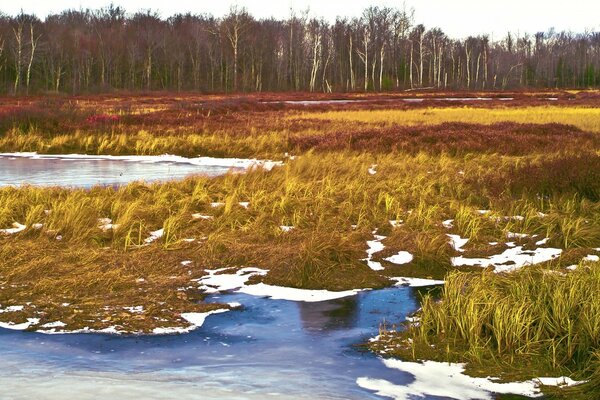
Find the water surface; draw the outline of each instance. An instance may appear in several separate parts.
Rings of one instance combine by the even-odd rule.
[[[273,300],[238,294],[211,296],[208,301],[230,302],[237,301],[244,305],[243,309],[209,316],[203,326],[190,334],[169,336],[126,337],[90,334],[56,335],[0,330],[0,351],[3,367],[0,377],[0,399],[63,399],[67,397],[81,399],[106,398],[130,399],[200,398],[211,399],[381,399],[356,384],[357,377],[381,378],[397,384],[406,384],[412,380],[410,375],[386,368],[379,359],[354,346],[377,334],[381,320],[400,321],[417,307],[412,288],[394,288],[360,293],[356,296],[332,301],[308,303]]]
[[[26,184],[38,186],[54,186],[81,187],[88,188],[96,185],[117,186],[136,181],[152,182],[179,179],[194,175],[214,176],[223,175],[232,169],[240,171],[244,168],[236,166],[236,163],[218,162],[214,158],[205,160],[215,160],[212,164],[208,161],[204,163],[186,162],[184,158],[164,157],[98,157],[90,156],[86,157],[77,155],[65,156],[40,155],[30,156],[0,155],[0,186],[20,186]]]

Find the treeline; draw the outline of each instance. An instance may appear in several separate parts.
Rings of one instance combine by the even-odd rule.
[[[257,20],[244,9],[232,7],[228,15],[218,18],[208,15],[178,15],[165,19],[150,11],[128,14],[121,7],[110,6],[99,10],[65,11],[42,20],[26,13],[11,17],[0,14],[0,92],[11,94],[46,92],[98,92],[114,89],[137,90],[189,90],[217,92],[240,91],[381,91],[402,89],[437,88],[483,90],[495,89],[589,87],[600,86],[600,32],[574,33],[552,31],[520,36],[509,34],[501,40],[493,41],[486,35],[459,40],[450,38],[439,28],[429,29],[415,23],[412,12],[403,9],[368,7],[359,19],[337,19],[333,24],[321,19],[309,18],[307,14],[291,15],[286,20],[266,19]]]

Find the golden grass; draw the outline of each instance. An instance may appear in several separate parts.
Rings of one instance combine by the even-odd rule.
[[[585,131],[600,133],[600,108],[584,107],[572,107],[542,106],[535,107],[479,108],[471,107],[449,108],[436,108],[401,110],[357,110],[347,111],[309,112],[301,113],[296,116],[291,116],[292,119],[314,119],[338,122],[358,122],[372,124],[396,124],[405,126],[428,125],[437,125],[448,122],[457,122],[489,125],[504,122],[543,124],[556,123],[575,126]]]

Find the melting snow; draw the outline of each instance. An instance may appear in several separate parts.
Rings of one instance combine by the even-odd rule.
[[[454,224],[454,219],[450,219],[442,222],[443,227],[449,229],[453,228]]]
[[[452,266],[477,266],[486,267],[493,266],[496,273],[514,271],[527,265],[531,265],[548,261],[556,258],[562,253],[562,249],[550,248],[539,248],[533,251],[523,250],[523,246],[517,246],[506,250],[502,253],[485,258],[467,258],[462,256],[452,258]]]
[[[363,289],[356,289],[344,291],[312,290],[285,287],[269,285],[262,283],[253,285],[244,286],[238,290],[238,292],[256,296],[262,296],[277,300],[284,300],[302,302],[316,302],[332,300],[356,295],[359,292]]]
[[[384,269],[380,262],[373,261],[372,259],[374,254],[382,251],[385,247],[382,242],[387,237],[379,235],[376,235],[374,231],[374,240],[367,241],[368,250],[367,248],[367,258],[362,260],[367,262],[367,264],[372,270],[379,271]]]
[[[422,279],[423,278],[402,277],[392,277],[391,280],[397,281],[396,286],[422,287],[429,286],[442,285],[446,282],[442,280]]]
[[[98,218],[99,229],[100,229],[104,232],[118,228],[118,225],[112,223],[112,219],[108,218],[100,218],[99,220]]]
[[[12,224],[12,228],[2,229],[0,229],[0,235],[10,235],[18,233],[26,229],[26,226],[21,224],[17,222],[16,222]]]
[[[586,381],[576,381],[568,377],[563,376],[558,378],[550,377],[542,377],[534,379],[534,381],[538,381],[542,385],[548,386],[565,387],[580,385]]]
[[[150,237],[147,238],[143,241],[148,244],[149,244],[157,240],[163,236],[164,234],[164,229],[162,228],[158,230],[150,233]]]
[[[315,302],[336,299],[355,295],[362,290],[358,289],[337,292],[324,290],[313,290],[292,288],[270,285],[262,283],[251,285],[246,284],[249,279],[254,276],[264,276],[268,271],[256,268],[247,267],[239,270],[234,273],[222,273],[229,269],[207,270],[208,275],[197,280],[201,289],[208,293],[216,293],[224,291],[234,291],[239,293],[243,293],[255,296],[262,296],[269,297],[273,299],[294,301]]]
[[[0,313],[12,312],[16,312],[21,311],[24,309],[24,306],[20,305],[18,306],[10,306],[4,309],[0,309]]]
[[[193,215],[192,213],[192,218],[195,219],[209,220],[214,219],[214,217],[209,215],[203,215],[199,213],[194,213]]]
[[[404,385],[398,385],[383,379],[375,379],[367,377],[361,377],[357,379],[357,384],[361,387],[373,391],[378,395],[399,400],[424,398],[430,396],[466,400],[474,400],[493,399],[495,394],[515,394],[532,397],[540,397],[539,381],[533,380],[521,382],[499,383],[493,378],[474,378],[464,374],[464,365],[426,361],[422,363],[407,362],[391,359],[381,360],[386,366],[413,375],[414,379],[411,383]]]
[[[51,322],[40,326],[43,328],[56,328],[65,327],[67,324],[61,321],[54,321],[56,322]]]
[[[17,324],[10,322],[0,322],[0,328],[2,328],[14,330],[25,330],[29,328],[33,325],[35,325],[39,324],[40,320],[39,318],[27,318],[27,322]]]
[[[385,258],[385,260],[394,264],[401,265],[410,263],[413,259],[414,258],[412,254],[406,251],[401,251],[395,255],[391,256],[392,257]]]
[[[459,252],[463,252],[465,250],[461,249],[468,243],[469,239],[465,238],[462,238],[458,235],[447,234],[447,235],[450,239],[450,244],[455,250]]]

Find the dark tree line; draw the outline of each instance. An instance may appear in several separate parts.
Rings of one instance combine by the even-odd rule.
[[[222,18],[205,15],[177,15],[165,20],[150,11],[127,14],[122,8],[110,6],[101,10],[69,11],[49,16],[43,21],[32,15],[22,14],[12,17],[0,14],[0,92],[16,94],[52,91],[74,93],[115,89],[140,90],[263,91],[377,91],[424,88],[477,89],[592,87],[600,85],[600,33],[541,32],[534,35],[515,36],[510,33],[500,41],[492,41],[485,35],[460,40],[452,39],[437,28],[427,30],[422,24],[415,24],[412,12],[392,8],[368,7],[360,18],[336,20],[334,24],[294,13],[286,20],[267,19],[257,20],[244,9],[234,7]]]

